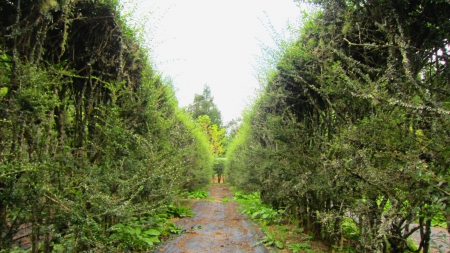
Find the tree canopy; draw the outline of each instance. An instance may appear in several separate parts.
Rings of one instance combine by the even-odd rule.
[[[218,108],[216,104],[214,103],[214,99],[211,93],[210,87],[205,83],[202,94],[195,94],[194,99],[192,104],[187,107],[187,111],[191,114],[193,119],[197,120],[201,115],[207,115],[210,119],[212,125],[217,125],[218,129],[222,127],[222,120],[221,113]]]
[[[199,127],[206,135],[208,137],[210,149],[215,157],[220,157],[225,154],[224,144],[226,139],[225,132],[225,128],[221,128],[220,130],[216,124],[212,124],[210,119],[208,115],[202,115],[197,118],[197,123]]]
[[[214,102],[209,85],[205,85],[202,94],[195,94],[193,103],[188,106],[186,110],[197,123],[200,129],[207,135],[211,152],[217,157],[223,156],[225,152],[226,136],[226,131],[222,124],[221,113]]]

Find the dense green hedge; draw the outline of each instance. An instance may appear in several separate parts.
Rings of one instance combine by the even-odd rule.
[[[20,226],[29,225],[31,229],[32,252],[51,252],[54,245],[64,252],[94,251],[117,252],[117,242],[110,238],[111,226],[145,214],[158,212],[180,190],[199,188],[208,183],[212,172],[213,159],[206,137],[178,107],[170,84],[165,84],[152,68],[145,52],[136,41],[135,34],[120,17],[117,1],[53,1],[16,0],[0,2],[0,232],[0,249],[6,251],[15,245]]]
[[[430,227],[436,218],[450,215],[449,157],[450,91],[450,72],[448,68],[450,24],[450,5],[444,1],[318,1],[322,9],[312,17],[304,19],[303,26],[297,40],[285,43],[275,72],[269,75],[263,91],[244,117],[244,121],[227,153],[227,172],[229,180],[240,188],[259,191],[264,202],[285,210],[309,233],[337,247],[352,246],[359,252],[401,252],[414,249],[408,239],[414,231],[420,234],[419,250],[429,252]]]

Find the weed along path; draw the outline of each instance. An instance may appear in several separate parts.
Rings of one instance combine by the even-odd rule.
[[[219,184],[213,184],[210,190],[210,199],[199,201],[192,208],[195,215],[190,218],[185,218],[178,221],[176,224],[185,228],[187,232],[169,242],[155,252],[175,253],[206,252],[221,252],[225,253],[234,252],[251,252],[258,253],[269,252],[262,244],[258,243],[263,236],[261,231],[255,228],[253,224],[242,214],[237,211],[237,205],[232,198],[232,194],[227,185]]]

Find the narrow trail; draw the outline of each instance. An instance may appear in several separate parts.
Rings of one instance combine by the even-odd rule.
[[[446,229],[439,227],[432,227],[431,229],[431,233],[430,252],[433,253],[438,253],[442,252],[445,253],[449,253],[450,251],[450,235],[447,231]],[[420,233],[421,232],[417,231],[410,237],[418,244],[420,241]]]
[[[269,252],[263,245],[258,243],[262,237],[262,232],[258,229],[243,215],[237,211],[237,204],[233,201],[231,191],[227,185],[213,184],[210,190],[210,200],[203,200],[196,203],[193,207],[194,217],[178,220],[177,225],[184,227],[188,232],[170,241],[155,252],[176,253],[205,252],[225,253],[234,252],[247,252],[260,253]],[[222,201],[227,197],[231,201]]]

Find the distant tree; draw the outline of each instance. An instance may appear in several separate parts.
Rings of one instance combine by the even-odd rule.
[[[238,133],[239,126],[241,125],[242,121],[241,117],[237,119],[233,119],[227,123],[225,127],[226,129],[226,138],[224,144],[224,149],[227,150],[229,145],[237,135]]]
[[[238,132],[238,129],[242,122],[242,119],[240,118],[236,119],[233,119],[226,124],[227,134],[227,138],[230,140],[236,136]]]
[[[212,125],[216,124],[218,128],[222,128],[222,121],[221,114],[219,110],[213,100],[214,98],[212,97],[210,87],[205,83],[202,94],[195,94],[193,103],[188,106],[187,110],[192,116],[194,120],[197,120],[200,116],[204,115],[208,115],[211,121]]]
[[[224,144],[226,139],[225,134],[225,128],[219,128],[216,124],[212,124],[211,120],[208,115],[202,115],[198,117],[197,122],[198,126],[205,132],[208,137],[210,145],[210,148],[214,156],[219,157],[225,153]]]
[[[218,183],[222,182],[220,181],[224,182],[224,180],[222,180],[222,177],[224,173],[225,169],[225,164],[226,158],[215,158],[214,164],[213,167],[214,172],[217,176]]]

